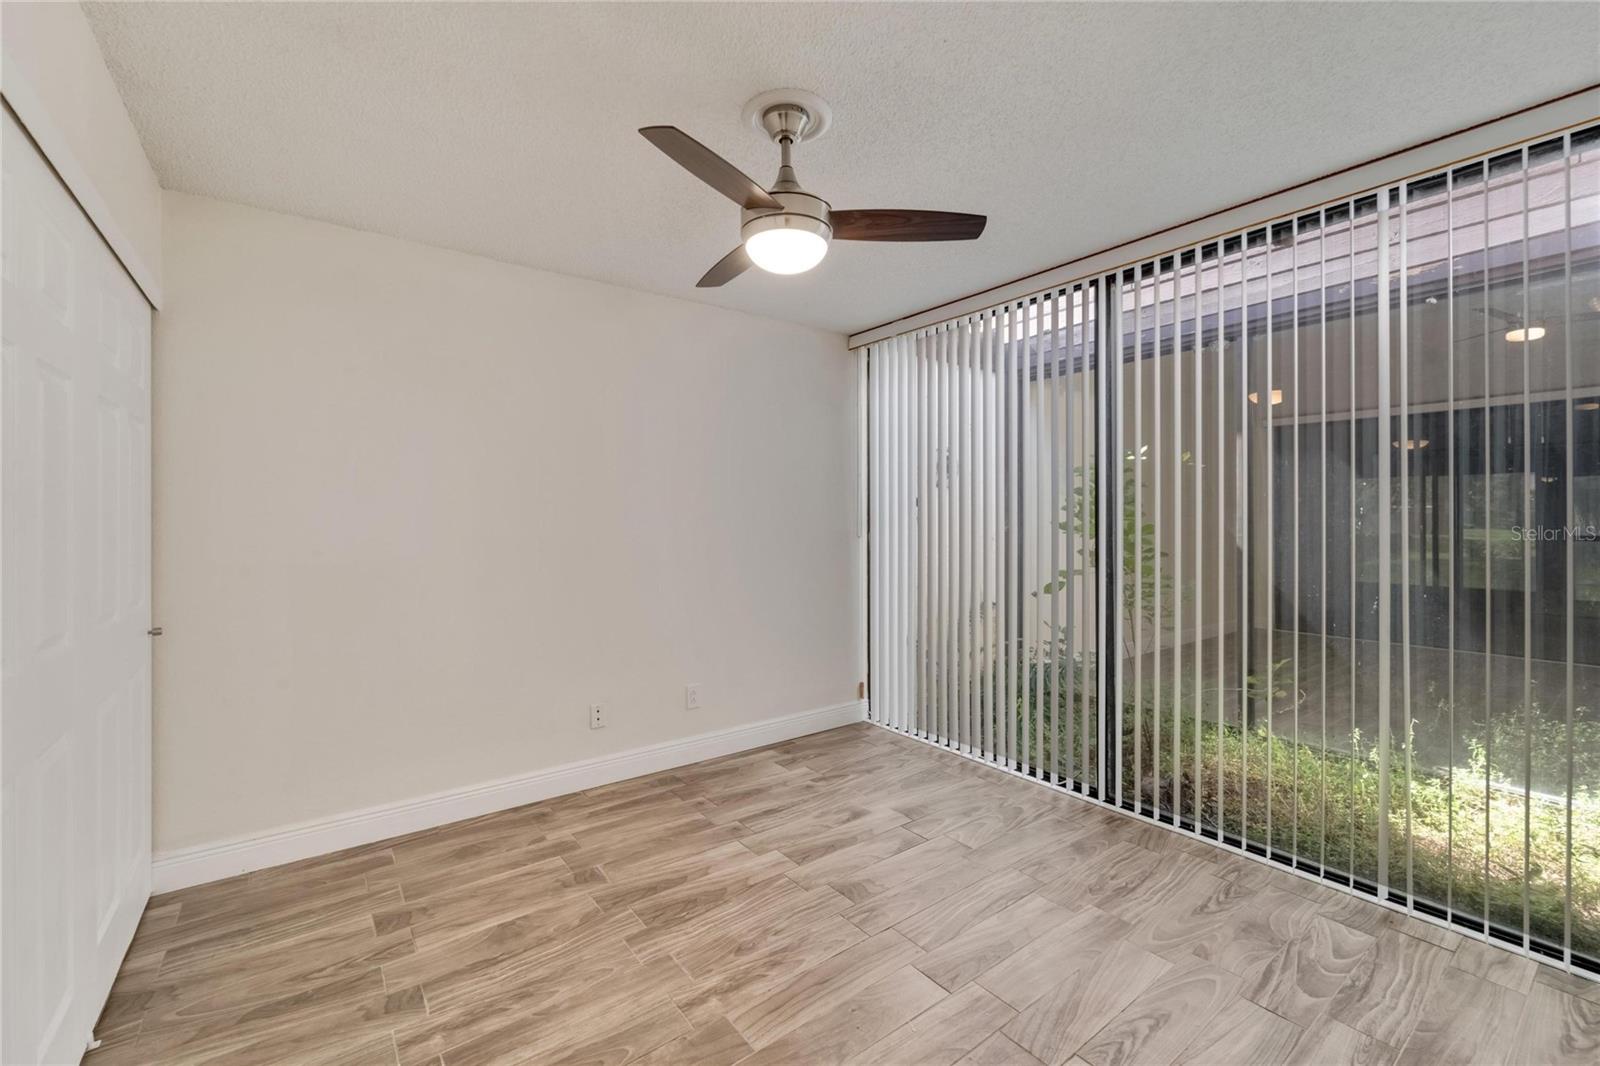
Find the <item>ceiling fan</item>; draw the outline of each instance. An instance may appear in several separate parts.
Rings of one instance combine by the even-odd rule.
[[[753,265],[775,274],[799,274],[816,266],[826,254],[830,240],[881,241],[940,241],[976,239],[983,232],[987,216],[952,212],[912,210],[832,210],[827,201],[803,189],[797,181],[791,159],[793,146],[804,138],[814,119],[801,103],[778,102],[760,112],[760,124],[780,149],[781,159],[777,180],[767,190],[714,152],[674,126],[647,126],[638,131],[675,162],[741,207],[741,244],[711,267],[696,285],[703,288],[723,286]]]

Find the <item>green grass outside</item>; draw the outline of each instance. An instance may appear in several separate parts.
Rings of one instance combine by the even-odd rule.
[[[1159,751],[1154,718],[1147,703],[1135,733],[1135,708],[1130,700],[1123,716],[1123,795],[1170,812],[1176,801],[1185,817],[1261,845],[1270,843],[1274,849],[1323,863],[1327,869],[1375,881],[1378,874],[1380,763],[1377,742],[1357,735],[1349,752],[1328,751],[1256,728],[1216,722],[1216,705],[1204,706],[1197,732],[1192,709],[1179,716],[1176,745],[1170,703],[1163,709]],[[1473,747],[1450,773],[1440,767],[1406,769],[1404,744],[1391,744],[1389,790],[1390,886],[1403,891],[1409,877],[1413,895],[1475,916],[1487,912],[1494,922],[1521,933],[1526,879],[1528,924],[1533,935],[1558,945],[1563,942],[1568,886],[1568,814],[1563,796],[1526,799],[1520,787],[1485,787],[1486,780],[1502,780],[1502,763],[1564,764],[1567,741],[1564,724],[1535,719],[1530,752],[1523,737],[1500,737],[1492,775],[1482,747]],[[1572,796],[1570,882],[1573,950],[1600,957],[1600,794],[1580,783]],[[1083,754],[1084,692],[1094,692],[1093,671],[1079,664],[1070,678],[1062,672],[1053,739],[1044,729],[1045,763],[1058,756],[1064,774],[1069,750],[1094,785],[1098,757],[1097,716],[1090,705],[1088,759]],[[1038,718],[1025,707],[1040,701],[1018,698],[1016,723],[1032,739],[1040,734]],[[1036,684],[1040,674],[1032,664],[1020,687]],[[1584,763],[1574,780],[1592,783],[1591,767]],[[1069,680],[1076,697],[1071,715],[1066,702]],[[1135,777],[1135,742],[1144,756]]]

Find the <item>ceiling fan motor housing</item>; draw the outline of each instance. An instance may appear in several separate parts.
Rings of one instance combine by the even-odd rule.
[[[747,240],[754,234],[774,229],[795,229],[814,233],[826,240],[831,240],[832,234],[829,203],[821,198],[805,192],[775,190],[770,194],[784,207],[780,212],[765,208],[746,208],[742,210],[741,238]]]

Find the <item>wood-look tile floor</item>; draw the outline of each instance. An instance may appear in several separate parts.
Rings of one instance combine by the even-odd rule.
[[[1600,1062],[1600,987],[1246,860],[862,724],[152,899],[101,1020],[91,1066],[160,1062],[252,1064],[721,1063],[1052,1064],[1204,1063],[1525,1064]]]

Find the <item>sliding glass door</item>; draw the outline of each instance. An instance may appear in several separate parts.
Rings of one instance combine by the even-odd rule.
[[[922,738],[1583,970],[1600,961],[1600,128],[1541,141],[1226,236],[870,347],[873,718]]]

